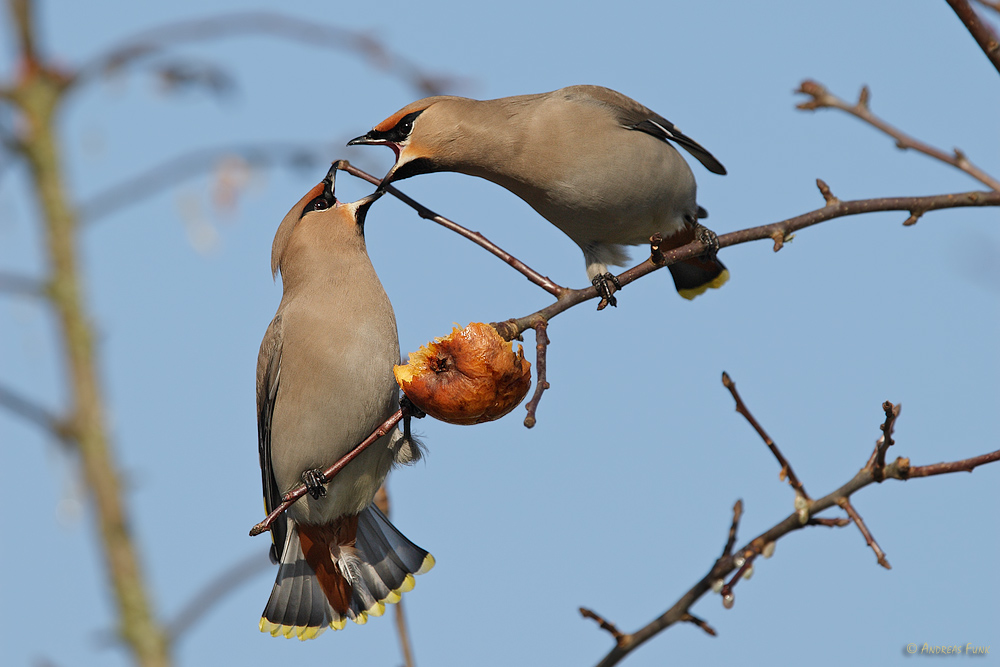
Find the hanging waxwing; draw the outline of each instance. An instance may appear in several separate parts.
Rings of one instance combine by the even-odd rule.
[[[394,150],[397,159],[380,186],[415,175],[438,171],[451,171],[485,178],[513,192],[578,244],[584,253],[588,277],[610,304],[615,306],[607,265],[623,265],[629,260],[624,246],[645,244],[656,231],[664,237],[663,250],[671,250],[698,238],[715,240],[697,221],[708,213],[696,203],[696,183],[690,168],[672,144],[683,147],[713,173],[726,174],[725,169],[705,148],[680,132],[671,122],[623,94],[603,87],[582,85],[545,93],[481,101],[451,96],[426,97],[405,107],[347,145],[387,145]],[[678,292],[688,300],[727,281],[729,271],[711,254],[669,266]]]
[[[280,272],[284,295],[261,344],[257,369],[259,450],[266,511],[280,505],[282,494],[304,481],[310,490],[272,524],[272,559],[279,563],[276,581],[260,622],[260,629],[273,635],[310,639],[329,627],[341,629],[349,618],[359,624],[384,612],[386,602],[395,602],[414,585],[413,576],[433,567],[433,556],[408,541],[371,502],[393,463],[408,463],[420,457],[419,447],[395,430],[374,443],[327,483],[321,471],[355,447],[398,409],[398,390],[392,371],[400,359],[395,313],[367,255],[363,231],[366,214],[379,192],[352,203],[339,202],[334,195],[335,168],[331,168],[325,179],[306,194],[286,215],[277,230],[272,249],[272,274]]]

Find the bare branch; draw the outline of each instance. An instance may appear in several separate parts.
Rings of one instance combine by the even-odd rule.
[[[819,518],[813,517],[808,520],[808,525],[824,526],[829,527],[844,527],[850,524],[851,520],[848,518]]]
[[[1000,0],[976,0],[979,4],[992,10],[1000,14]]]
[[[874,552],[880,565],[887,569],[891,569],[891,566],[887,560],[885,554],[878,544],[875,540],[867,526],[859,514],[847,498],[838,499],[837,504],[841,506],[847,513],[858,528],[865,540],[867,544]]]
[[[612,623],[608,621],[594,611],[584,607],[580,607],[578,612],[585,618],[589,618],[596,621],[601,629],[605,630],[610,633],[620,647],[627,637]]]
[[[455,232],[490,252],[519,272],[529,280],[557,298],[572,290],[559,286],[489,240],[479,232],[474,232],[434,212],[401,192],[390,184],[385,190],[415,210],[420,217],[431,220]],[[337,161],[338,169],[376,185],[380,184],[382,180],[355,167],[344,159]]]
[[[349,463],[374,442],[391,431],[403,417],[402,410],[398,410],[386,420],[371,434],[349,452],[324,470],[323,474],[327,481],[331,480]],[[251,529],[250,536],[255,536],[267,531],[276,519],[288,509],[294,502],[307,493],[308,487],[303,483],[293,488],[282,496],[282,503],[271,512],[266,518]]]
[[[9,0],[9,6],[18,40],[18,50],[26,67],[33,67],[38,61],[38,51],[36,43],[36,33],[34,25],[34,9],[32,0]]]
[[[59,326],[66,365],[72,417],[69,422],[99,529],[106,570],[117,607],[118,634],[127,645],[136,663],[148,667],[164,667],[170,663],[168,639],[152,610],[137,548],[131,534],[128,505],[124,501],[114,455],[105,420],[104,396],[99,381],[98,364],[92,327],[80,278],[77,235],[79,229],[78,216],[66,196],[64,167],[56,130],[57,114],[69,81],[59,71],[36,61],[33,27],[30,23],[31,3],[24,0],[11,0],[11,8],[22,38],[20,60],[27,67],[7,97],[24,117],[21,146],[44,235],[51,275],[49,297]]]
[[[725,371],[722,375],[722,383],[730,392],[736,403],[736,411],[742,415],[748,421],[771,451],[781,466],[781,471],[778,478],[783,480],[787,477],[789,483],[796,492],[808,501],[810,498],[800,481],[795,474],[789,462],[785,458],[774,442],[749,411],[736,389],[735,383]]]
[[[536,422],[536,412],[543,392],[550,387],[546,377],[546,361],[547,347],[550,341],[547,335],[547,328],[548,324],[545,320],[541,320],[535,324],[536,350],[536,385],[534,394],[526,406],[527,414],[524,420],[525,427],[532,428]]]
[[[1000,74],[1000,40],[994,30],[979,17],[967,0],[946,0],[950,5],[998,72]]]
[[[238,156],[251,166],[268,166],[284,163],[297,167],[307,167],[327,162],[329,154],[337,149],[334,145],[298,144],[288,142],[271,143],[199,149],[170,159],[145,171],[94,196],[79,206],[80,217],[83,222],[89,224],[126,206],[135,204],[146,198],[154,195],[206,171],[216,168],[222,159]]]
[[[47,295],[47,288],[44,282],[32,278],[8,272],[0,271],[0,292],[4,292],[15,295],[39,298],[45,298]]]
[[[726,545],[720,558],[726,558],[730,556],[735,545],[739,523],[743,512],[743,504],[741,499],[734,504],[733,511],[733,517]]]
[[[66,444],[73,442],[70,431],[62,420],[46,408],[0,384],[0,405],[12,413],[34,424],[56,438]]]
[[[885,422],[879,427],[883,434],[876,442],[876,447],[868,464],[873,470],[876,481],[881,481],[883,478],[886,452],[894,443],[892,436],[895,422],[899,415],[901,410],[901,404],[893,405],[890,401],[883,402],[883,408],[885,415]]]
[[[166,631],[172,642],[176,642],[214,607],[218,605],[224,598],[244,584],[247,580],[272,567],[271,561],[264,550],[253,554],[228,567],[202,588],[181,609],[172,621],[166,624]]]
[[[633,650],[675,623],[689,621],[691,606],[713,588],[713,584],[740,567],[745,572],[749,567],[747,561],[758,554],[769,555],[771,545],[786,535],[810,525],[846,525],[845,519],[813,520],[812,516],[833,506],[842,506],[846,503],[845,510],[849,512],[861,528],[864,524],[847,499],[861,489],[876,482],[871,470],[864,468],[840,488],[808,504],[809,521],[803,522],[798,511],[792,513],[738,550],[736,556],[725,556],[717,560],[707,574],[678,599],[674,605],[635,633],[627,634],[616,629],[616,646],[598,663],[598,667],[610,667],[618,663]],[[911,468],[908,459],[898,459],[885,467],[885,477],[900,480],[916,477],[972,470],[979,466],[1000,460],[1000,450],[964,460]],[[862,531],[868,541],[872,537],[865,526]],[[885,560],[879,548],[880,562]],[[873,549],[878,547],[872,538]]]
[[[440,95],[457,83],[453,78],[429,74],[408,59],[390,51],[374,37],[368,34],[310,20],[299,19],[285,14],[262,11],[249,11],[224,14],[168,24],[137,34],[82,66],[75,77],[77,84],[98,76],[133,66],[178,46],[200,41],[215,41],[226,37],[263,35],[320,48],[331,49],[360,56],[370,66],[407,82],[425,95]]]
[[[879,211],[927,211],[963,207],[989,207],[1000,206],[1000,192],[972,192],[914,197],[900,197],[845,201],[818,209],[783,221],[724,234],[718,237],[720,248],[763,239],[786,238],[795,231],[837,218]],[[581,303],[598,297],[597,289],[592,286],[581,289],[566,289],[554,304],[527,315],[502,322],[498,330],[506,339],[512,339],[532,326],[533,322],[540,317],[547,320]],[[705,252],[705,245],[698,240],[662,254],[667,265],[699,256]],[[616,276],[623,286],[661,268],[649,259]]]
[[[683,616],[680,620],[683,622],[689,622],[699,627],[711,636],[717,636],[717,632],[706,622],[700,618],[689,613]]]
[[[812,80],[804,80],[797,92],[810,96],[810,100],[798,104],[797,108],[804,110],[815,110],[823,108],[839,109],[856,117],[895,139],[897,147],[902,150],[912,149],[952,166],[963,171],[995,191],[1000,191],[1000,181],[970,162],[963,151],[956,149],[952,155],[910,136],[880,118],[871,112],[868,105],[870,94],[868,88],[864,87],[857,103],[851,104],[829,92],[822,84]],[[829,194],[828,187],[824,196]],[[821,190],[826,186],[823,182]]]
[[[903,480],[959,472],[972,472],[976,467],[993,462],[1000,461],[1000,449],[990,453],[957,461],[940,463],[913,467],[909,467],[909,459],[900,458],[896,461],[895,465],[900,472],[898,477]]]

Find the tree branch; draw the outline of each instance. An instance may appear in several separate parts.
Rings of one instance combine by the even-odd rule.
[[[39,298],[43,298],[47,297],[47,289],[45,283],[35,279],[20,275],[4,271],[0,271],[0,292],[3,292],[15,295]]]
[[[337,149],[335,145],[296,144],[289,142],[278,142],[270,144],[262,144],[199,149],[167,160],[101,192],[87,200],[79,206],[79,214],[82,221],[89,224],[126,206],[135,204],[147,197],[154,195],[191,178],[196,174],[216,168],[219,162],[228,157],[238,156],[249,164],[256,166],[268,166],[284,162],[295,167],[306,167],[326,162],[328,153]]]
[[[536,422],[536,413],[542,394],[550,386],[546,379],[547,355],[547,348],[550,342],[547,333],[548,322],[541,320],[534,325],[536,341],[536,385],[534,394],[526,406],[527,414],[524,420],[525,427],[532,428]]]
[[[402,410],[398,410],[384,422],[372,433],[354,448],[323,471],[324,476],[329,483],[342,469],[368,447],[381,437],[390,432],[403,417]],[[266,532],[277,518],[282,514],[297,500],[308,492],[308,487],[303,483],[290,490],[282,496],[282,503],[271,512],[265,519],[254,526],[250,531],[250,536],[256,536]]]
[[[677,622],[690,622],[690,607],[734,570],[741,569],[728,585],[729,598],[723,597],[723,605],[730,608],[733,603],[731,588],[739,576],[744,575],[751,567],[750,562],[759,554],[769,555],[774,543],[786,535],[810,525],[845,525],[844,519],[825,520],[821,519],[813,520],[811,516],[834,506],[842,506],[853,515],[867,540],[872,537],[847,499],[864,487],[877,482],[872,471],[866,467],[839,488],[817,500],[808,503],[808,520],[803,522],[797,510],[746,544],[733,555],[723,554],[705,576],[680,597],[674,605],[658,617],[634,633],[617,632],[615,647],[598,663],[598,667],[611,667],[648,640]],[[903,480],[924,476],[972,470],[981,465],[1000,460],[1000,450],[963,460],[911,468],[908,459],[899,458],[884,468],[885,478]],[[870,542],[883,562],[884,556],[872,538]],[[600,619],[611,627],[616,627],[608,621]],[[727,591],[724,585],[716,590]]]
[[[914,138],[904,133],[872,113],[869,107],[870,92],[867,86],[863,87],[857,103],[852,105],[831,93],[821,84],[812,80],[804,80],[796,92],[810,96],[812,99],[798,104],[797,109],[814,111],[822,108],[838,109],[856,117],[895,139],[897,147],[902,150],[912,149],[952,166],[963,171],[995,191],[1000,191],[1000,181],[969,161],[964,152],[956,148],[952,155]]]
[[[893,197],[848,201],[840,201],[801,215],[778,222],[720,235],[718,239],[720,248],[765,239],[773,239],[775,252],[780,249],[793,232],[837,218],[879,211],[909,211],[912,218],[928,211],[948,208],[1000,206],[1000,192],[974,192],[912,197]],[[547,320],[581,303],[598,297],[597,289],[592,286],[582,289],[566,289],[555,303],[530,314],[500,322],[497,328],[501,335],[509,340],[531,327],[538,318]],[[664,253],[664,264],[658,265],[649,259],[617,275],[619,282],[624,286],[665,266],[702,255],[706,249],[701,242],[696,241]]]
[[[809,496],[794,472],[789,462],[785,458],[774,442],[749,411],[736,389],[736,385],[727,373],[723,372],[722,379],[723,384],[730,392],[736,403],[736,411],[742,415],[755,430],[774,455],[781,467],[779,478],[784,481],[785,477],[794,490],[806,500],[810,500]]]
[[[31,3],[24,0],[10,0],[11,14],[22,36],[20,60],[33,63],[10,92],[10,100],[25,118],[20,142],[45,233],[51,276],[49,296],[61,330],[72,408],[67,430],[75,441],[98,523],[106,568],[117,605],[119,632],[137,662],[145,667],[164,667],[170,663],[169,647],[165,631],[153,614],[135,543],[131,540],[130,523],[106,426],[103,394],[98,380],[97,357],[78,266],[77,243],[78,220],[65,194],[62,159],[56,133],[56,112],[64,97],[67,78],[36,59],[30,21]]]
[[[34,424],[48,433],[56,437],[65,444],[71,443],[72,439],[66,424],[52,412],[35,402],[0,384],[0,405],[12,413]]]
[[[568,292],[573,291],[556,284],[492,242],[479,232],[473,232],[457,223],[441,216],[399,191],[395,186],[389,185],[385,190],[416,211],[420,217],[431,220],[455,232],[490,252],[519,272],[529,280],[557,298]],[[340,160],[335,163],[340,170],[376,185],[382,183],[380,179],[353,166],[346,160]]]
[[[265,552],[257,552],[228,567],[202,588],[189,600],[166,626],[166,630],[171,642],[178,642],[187,631],[193,627],[207,614],[210,609],[252,577],[273,567]]]
[[[371,35],[331,25],[326,25],[280,13],[261,11],[231,13],[167,24],[135,35],[83,65],[74,77],[75,83],[81,83],[100,75],[134,65],[179,45],[234,36],[264,35],[321,48],[332,49],[358,55],[370,66],[405,81],[425,95],[440,95],[457,82],[454,78],[428,74],[408,59],[392,52]]]
[[[977,0],[977,2],[983,6],[993,10],[998,13],[1000,13],[1000,0]]]
[[[1000,74],[1000,40],[991,27],[982,20],[971,6],[967,0],[946,0],[950,5],[998,72]]]

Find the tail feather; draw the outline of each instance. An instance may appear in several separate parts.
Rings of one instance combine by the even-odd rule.
[[[433,557],[401,534],[373,504],[356,517],[347,517],[330,526],[297,526],[288,532],[275,584],[260,622],[260,629],[273,635],[311,639],[330,627],[338,630],[344,627],[348,618],[363,625],[369,616],[381,616],[387,603],[398,602],[402,593],[413,588],[415,574],[422,574],[435,565]]]

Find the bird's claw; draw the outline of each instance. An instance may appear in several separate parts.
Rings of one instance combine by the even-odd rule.
[[[592,282],[601,297],[601,301],[598,305],[597,310],[602,310],[609,305],[613,307],[617,307],[617,300],[613,295],[615,291],[619,291],[623,288],[616,276],[609,272],[602,275],[594,276]],[[608,283],[610,282],[614,286],[614,290]]]
[[[714,257],[720,248],[720,244],[716,233],[701,224],[697,224],[695,231],[695,238],[706,246],[705,256]]]
[[[326,495],[326,490],[325,485],[328,481],[322,471],[318,469],[313,469],[304,471],[301,476],[302,481],[306,486],[308,492],[313,499],[317,499]]]
[[[415,404],[404,394],[399,401],[401,410],[404,416],[411,417],[415,419],[421,419],[426,416],[426,412],[425,412]]]

